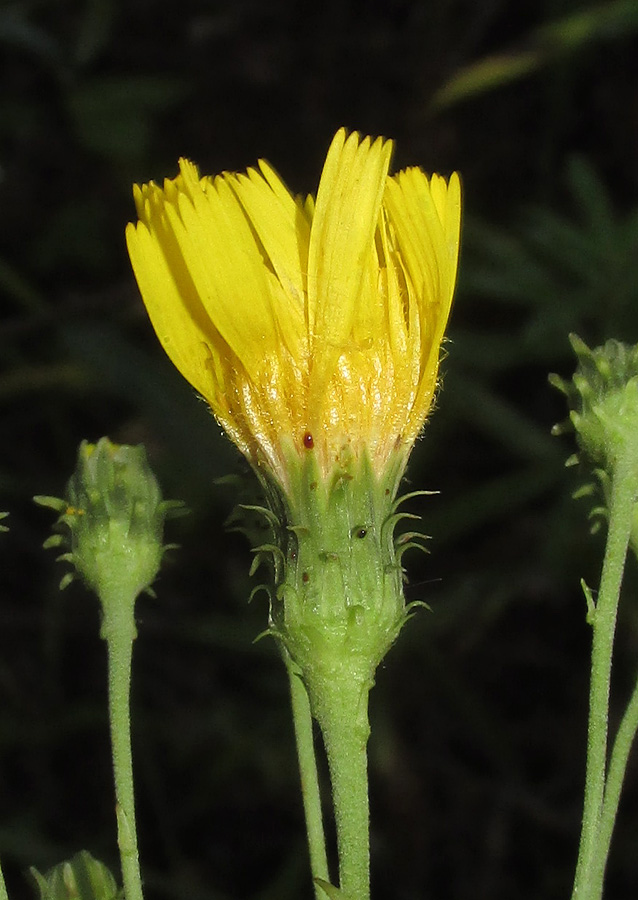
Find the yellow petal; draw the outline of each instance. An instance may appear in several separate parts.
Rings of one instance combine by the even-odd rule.
[[[367,277],[370,256],[393,144],[380,138],[371,145],[369,137],[361,142],[357,132],[346,139],[345,129],[341,129],[334,138],[328,153],[321,177],[311,229],[308,265],[308,309],[312,362],[313,394],[320,395],[325,381],[350,333],[363,277]]]
[[[276,343],[269,284],[261,255],[239,201],[224,178],[220,177],[193,191],[192,199],[184,192],[178,193],[177,202],[166,206],[168,219],[199,297],[211,320],[229,346],[252,376],[257,377],[259,364],[264,354],[274,352]]]
[[[310,227],[303,210],[288,191],[272,169],[263,161],[259,163],[264,175],[250,168],[247,175],[225,176],[237,196],[261,244],[264,257],[263,264],[272,270],[277,279],[269,279],[272,317],[276,323],[279,335],[285,340],[290,351],[295,357],[307,355],[307,337],[305,303],[305,273],[307,269],[308,246]]]
[[[151,232],[146,224],[141,222],[136,226],[128,224],[126,231],[127,246],[138,285],[155,331],[166,353],[184,377],[215,407],[215,400],[207,374],[205,362],[207,356],[206,345],[214,339],[209,321],[202,308],[191,280],[176,247]]]

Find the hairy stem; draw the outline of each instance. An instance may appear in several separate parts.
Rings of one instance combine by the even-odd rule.
[[[319,879],[329,882],[329,877],[322,812],[314,743],[312,717],[307,692],[301,679],[288,664],[288,671],[290,680],[292,709],[299,765],[301,785],[312,876],[315,881],[315,893],[318,900],[325,900],[325,895],[315,880]]]
[[[572,896],[572,900],[598,900],[602,895],[602,887],[607,851],[602,855],[598,852],[605,791],[608,738],[609,701],[613,646],[618,604],[634,508],[635,488],[631,460],[620,458],[617,463],[613,475],[609,505],[609,528],[598,599],[592,615],[593,632],[585,790],[583,817],[579,853]]]
[[[140,872],[136,829],[130,724],[130,693],[132,650],[136,633],[133,612],[134,602],[123,602],[121,597],[103,599],[104,619],[102,633],[107,642],[108,654],[109,709],[116,801],[117,829],[123,881],[126,900],[144,900]]]
[[[368,792],[367,751],[369,731],[367,712],[369,684],[363,684],[358,677],[336,677],[333,682],[324,684],[322,701],[316,714],[322,731],[329,766],[335,815],[339,864],[339,886],[349,900],[370,900],[369,803]]]
[[[630,751],[638,729],[638,681],[637,681],[617,732],[610,758],[595,855],[592,865],[592,881],[589,895],[594,898],[602,896],[605,865],[608,856],[623,783]]]

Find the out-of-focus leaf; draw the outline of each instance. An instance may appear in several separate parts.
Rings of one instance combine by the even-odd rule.
[[[584,45],[590,42],[615,39],[625,37],[638,28],[638,4],[633,0],[615,0],[615,2],[596,4],[586,9],[580,10],[556,21],[540,26],[534,33],[535,40],[551,48],[561,52],[580,49]]]
[[[520,48],[514,48],[483,58],[460,69],[434,94],[429,106],[429,112],[435,112],[505,85],[535,72],[590,44],[626,37],[638,29],[638,4],[633,0],[616,0],[616,2],[595,5],[534,29]]]
[[[132,76],[126,77],[104,77],[79,84],[69,94],[67,100],[79,138],[87,149],[115,161],[127,162],[136,161],[146,153],[150,139],[155,117],[164,112],[183,98],[187,89],[184,83],[178,79],[160,76]]]
[[[638,209],[623,217],[615,212],[607,189],[594,170],[579,159],[569,165],[566,179],[573,198],[573,212],[560,212],[536,205],[524,211],[513,229],[497,229],[471,219],[466,223],[464,267],[461,273],[461,289],[517,315],[514,332],[508,318],[504,332],[522,351],[525,346],[536,353],[536,363],[549,359],[560,344],[566,348],[564,334],[585,329],[594,340],[603,340],[610,334],[623,334],[633,341],[636,326],[635,312],[638,302]]]
[[[458,102],[503,86],[537,70],[545,61],[540,51],[524,51],[489,56],[469,66],[463,68],[458,72],[436,92],[430,103],[429,112],[434,112],[451,106]]]

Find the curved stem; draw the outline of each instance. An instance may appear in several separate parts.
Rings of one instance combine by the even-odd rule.
[[[133,641],[136,635],[133,612],[135,598],[130,602],[126,602],[120,597],[107,598],[101,597],[104,614],[102,634],[107,642],[108,655],[109,709],[116,801],[116,809],[119,847],[125,896],[127,900],[143,900],[136,830],[130,725],[130,690]]]
[[[613,473],[609,506],[609,528],[598,599],[591,616],[593,629],[588,734],[584,806],[579,853],[572,896],[572,900],[596,900],[601,896],[606,854],[601,858],[597,851],[600,833],[605,785],[608,733],[608,717],[613,645],[618,605],[626,555],[631,530],[635,493],[631,460],[620,458]],[[595,893],[594,884],[600,885]]]
[[[315,893],[318,900],[325,900],[325,896],[315,879],[330,880],[328,867],[314,743],[312,717],[307,693],[301,678],[287,665],[290,681],[292,709],[300,773],[301,784],[312,876],[315,881]]]

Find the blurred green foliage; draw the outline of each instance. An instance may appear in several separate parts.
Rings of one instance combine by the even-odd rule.
[[[396,165],[463,173],[466,212],[461,273],[437,409],[415,451],[409,475],[413,488],[441,489],[440,496],[411,504],[433,536],[431,557],[407,559],[409,599],[425,598],[434,611],[417,615],[380,672],[372,699],[371,759],[374,880],[377,898],[558,898],[567,896],[576,855],[583,779],[589,637],[579,579],[597,583],[602,544],[589,536],[585,506],[570,499],[579,478],[562,467],[573,446],[548,434],[567,410],[547,384],[548,371],[571,375],[570,330],[594,345],[609,337],[638,341],[638,133],[635,129],[638,3],[619,0],[599,6],[573,0],[533,2],[384,0],[308,5],[291,0],[185,0],[178,6],[165,0],[21,0],[0,7],[0,296],[1,508],[11,512],[0,546],[0,847],[12,900],[34,896],[22,873],[31,864],[43,871],[84,847],[115,868],[116,856],[105,704],[105,665],[96,604],[78,585],[59,595],[59,572],[40,548],[49,519],[28,502],[32,494],[58,494],[69,477],[80,440],[108,435],[118,443],[144,443],[166,496],[182,498],[194,512],[167,535],[182,544],[157,583],[158,599],[140,603],[133,692],[141,842],[148,898],[297,898],[310,890],[285,677],[272,644],[252,641],[263,629],[267,611],[260,595],[248,606],[250,553],[240,538],[223,532],[234,494],[215,480],[242,467],[233,448],[163,355],[147,321],[126,260],[122,228],[133,215],[130,182],[174,175],[179,154],[192,156],[206,172],[242,168],[263,154],[297,190],[313,190],[330,137],[340,125],[397,138]],[[638,783],[631,770],[609,868],[609,897],[637,894]],[[624,604],[614,686],[620,695],[634,676],[638,630],[636,606]]]

